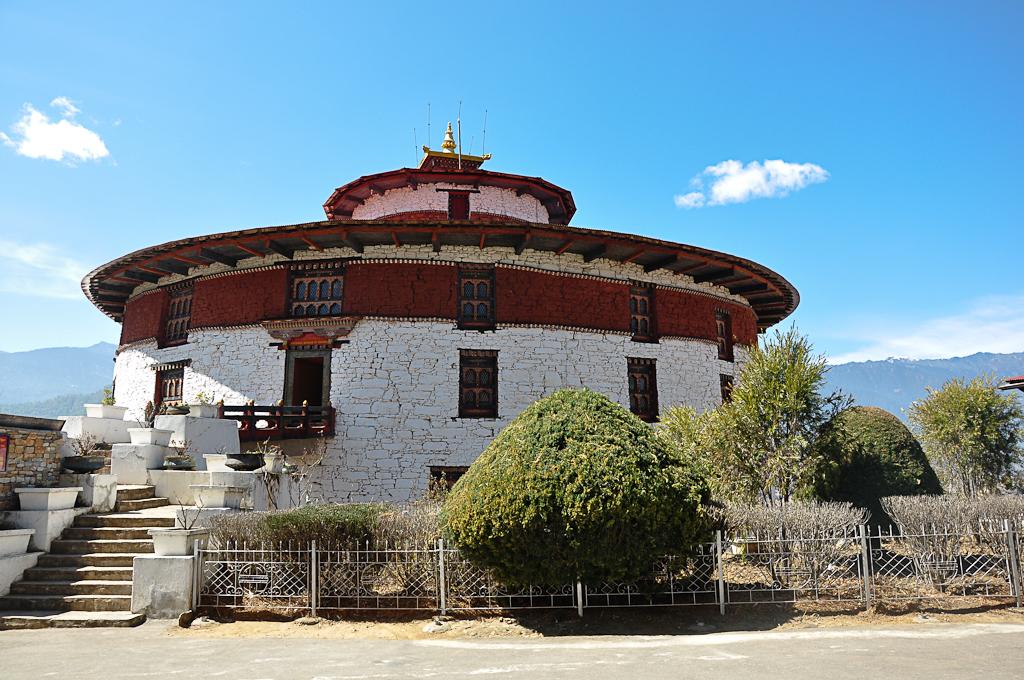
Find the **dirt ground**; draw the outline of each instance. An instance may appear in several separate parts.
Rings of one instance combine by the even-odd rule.
[[[307,617],[291,620],[244,620],[240,615],[232,620],[203,617],[195,620],[188,629],[174,624],[167,629],[168,636],[196,638],[246,638],[250,637],[393,640],[452,638],[528,638],[565,636],[686,635],[731,631],[791,630],[838,627],[883,627],[927,625],[934,623],[1024,623],[1024,610],[982,601],[959,603],[953,608],[927,603],[910,603],[896,607],[880,606],[871,611],[824,606],[800,609],[781,605],[757,605],[733,606],[723,617],[715,607],[693,607],[630,609],[587,609],[582,619],[570,610],[512,613],[490,616],[427,617],[384,613],[373,619],[332,617],[311,619]]]

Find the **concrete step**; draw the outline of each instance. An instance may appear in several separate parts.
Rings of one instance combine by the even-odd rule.
[[[117,485],[117,494],[116,499],[118,502],[123,501],[127,501],[149,499],[155,497],[155,487],[151,485]]]
[[[150,540],[149,527],[128,528],[124,527],[70,527],[63,532],[60,540],[108,540],[112,539],[127,540]]]
[[[130,611],[131,605],[131,595],[7,595],[0,598],[0,611],[88,611],[92,612],[107,611]]]
[[[126,612],[40,611],[7,611],[0,614],[0,630],[55,628],[131,627],[139,625],[145,621],[145,615]]]
[[[108,514],[84,514],[76,517],[73,527],[86,528],[143,528],[172,527],[176,524],[174,517],[153,517],[141,514],[127,513],[112,513]]]
[[[28,581],[60,581],[69,582],[86,580],[115,581],[124,581],[131,582],[133,577],[133,567],[98,567],[86,566],[84,567],[68,567],[58,568],[34,567],[27,569],[24,573],[23,578]]]
[[[118,499],[115,505],[115,512],[120,513],[167,506],[171,504],[167,498],[148,498],[137,500],[123,500]]]
[[[66,582],[56,581],[28,581],[24,580],[12,583],[10,594],[22,596],[77,595],[132,595],[132,581],[83,580]]]
[[[39,556],[37,567],[48,568],[112,567],[132,568],[135,553],[102,553],[80,554],[48,554]]]
[[[63,555],[72,554],[79,555],[99,553],[128,553],[137,554],[153,552],[153,541],[132,539],[75,540],[59,539],[51,542],[50,555]]]

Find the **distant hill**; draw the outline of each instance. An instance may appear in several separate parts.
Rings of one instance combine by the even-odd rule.
[[[1024,375],[1024,352],[1008,354],[978,353],[970,356],[927,360],[889,359],[881,361],[854,362],[832,366],[827,375],[827,382],[830,389],[840,389],[853,396],[858,404],[881,407],[905,419],[907,415],[903,412],[912,402],[925,396],[925,387],[939,388],[946,381],[955,377],[968,378],[987,373],[1002,379],[1009,376]]]
[[[102,389],[95,392],[78,394],[62,395],[38,401],[14,404],[0,404],[0,413],[41,417],[48,418],[57,418],[62,416],[85,415],[84,403],[98,403],[104,396]]]
[[[81,348],[66,347],[41,349],[22,352],[0,352],[0,404],[27,404],[62,396],[90,394],[110,385],[113,374],[113,361],[115,346],[109,343],[98,343],[92,346]]]

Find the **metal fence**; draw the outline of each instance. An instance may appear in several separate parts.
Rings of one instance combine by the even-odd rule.
[[[308,544],[197,546],[194,603],[197,609],[235,608],[272,611],[365,610],[489,611],[526,609],[575,608],[581,616],[585,608],[712,605],[724,612],[727,606],[766,603],[836,602],[868,607],[874,603],[945,598],[996,598],[1021,605],[1023,540],[1015,526],[1006,523],[962,531],[926,526],[914,531],[861,527],[831,535],[729,536],[717,533],[714,542],[699,544],[691,555],[660,558],[645,577],[629,583],[580,583],[510,588],[443,542],[414,547]]]

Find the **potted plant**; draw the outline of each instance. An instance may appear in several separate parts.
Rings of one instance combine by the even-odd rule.
[[[128,409],[125,407],[116,406],[114,395],[112,390],[108,388],[103,389],[104,396],[98,404],[85,404],[86,416],[94,418],[101,418],[119,420],[123,420],[124,416]]]
[[[26,552],[31,538],[36,530],[17,528],[13,525],[5,521],[0,521],[0,558],[12,555],[19,555]]]
[[[196,403],[189,405],[189,415],[199,418],[217,418],[219,409],[217,404],[212,403],[211,397],[204,392],[200,391],[195,396]]]
[[[176,515],[177,526],[173,528],[163,528],[151,529],[149,533],[153,539],[154,554],[158,556],[190,556],[194,554],[195,543],[204,541],[209,533],[209,529],[196,526],[204,508],[200,499],[196,498],[194,512],[190,513],[184,504],[176,498],[179,509]]]
[[[191,452],[191,441],[185,441],[177,445],[171,445],[171,449],[175,452],[165,457],[163,466],[165,470],[195,470],[195,460]]]
[[[96,438],[92,435],[85,435],[79,438],[71,440],[75,455],[63,457],[61,461],[62,467],[67,471],[78,474],[86,474],[94,472],[104,467],[107,463],[107,456],[96,446]]]

